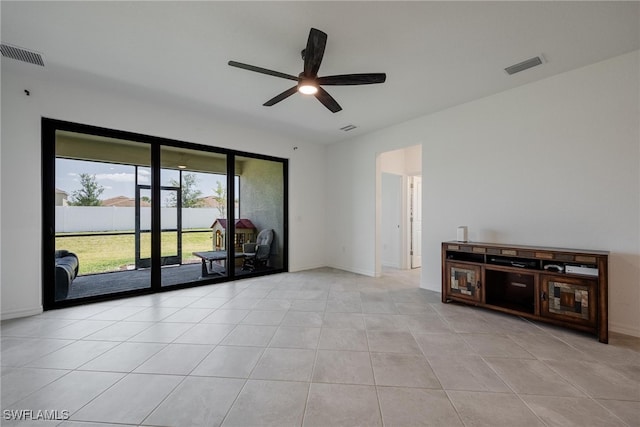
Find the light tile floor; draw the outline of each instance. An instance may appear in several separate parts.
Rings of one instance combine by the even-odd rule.
[[[472,307],[440,303],[440,294],[418,288],[420,271],[385,270],[384,277],[376,279],[330,269],[319,269],[125,299],[48,312],[40,315],[1,323],[1,389],[2,425],[122,426],[127,425],[174,426],[432,426],[640,426],[640,339],[613,334],[609,345],[600,344],[594,337]],[[39,410],[57,411],[58,419],[69,413],[69,421],[14,422],[12,416],[45,417]]]

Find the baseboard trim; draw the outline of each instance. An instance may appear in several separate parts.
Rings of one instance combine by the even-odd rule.
[[[375,272],[375,271],[352,268],[346,266],[334,265],[329,265],[328,267],[345,271],[353,273],[371,277],[376,277]]]
[[[15,310],[3,311],[0,317],[1,320],[7,320],[16,318],[25,317],[41,314],[43,310],[42,306],[35,308],[28,308]]]
[[[640,331],[639,329],[626,326],[610,322],[609,325],[609,331],[626,335],[628,335],[636,337],[640,337]]]
[[[386,268],[400,269],[404,269],[400,263],[391,263],[383,261],[381,263],[382,268],[388,267]]]
[[[429,286],[429,284],[420,282],[420,288],[423,289],[427,290],[441,293],[442,289],[442,287],[438,285],[439,286]]]
[[[310,270],[328,267],[326,264],[319,264],[315,265],[290,267],[288,272],[297,272]]]

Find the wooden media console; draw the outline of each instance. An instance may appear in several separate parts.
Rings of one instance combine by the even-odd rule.
[[[528,246],[505,245],[471,242],[442,242],[442,301],[446,303],[452,301],[469,304],[520,316],[526,318],[593,333],[597,336],[600,342],[608,343],[608,252]]]

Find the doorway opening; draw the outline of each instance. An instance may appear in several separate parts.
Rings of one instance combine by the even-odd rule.
[[[378,277],[384,275],[383,270],[394,269],[405,270],[420,269],[421,265],[422,229],[422,149],[421,144],[379,154],[376,161],[376,234],[375,238],[376,250],[375,270]]]

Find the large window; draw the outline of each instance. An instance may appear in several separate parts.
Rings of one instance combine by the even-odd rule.
[[[113,297],[226,281],[240,277],[286,271],[286,176],[287,160],[279,159],[58,121],[43,119],[43,285],[45,309]]]

